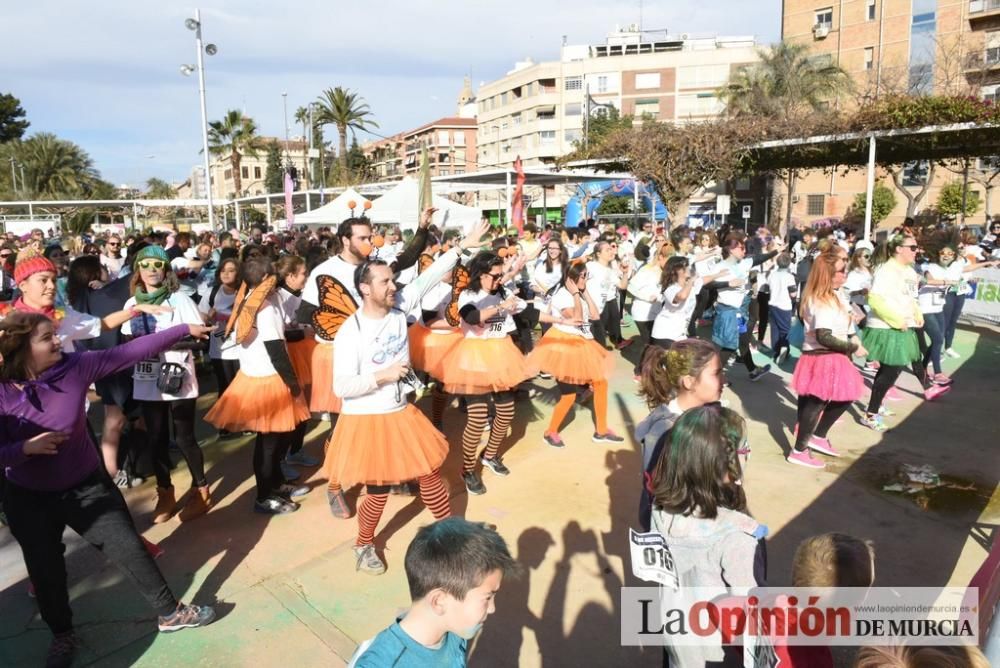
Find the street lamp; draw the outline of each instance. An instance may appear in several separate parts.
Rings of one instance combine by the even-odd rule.
[[[202,25],[200,17],[200,10],[196,8],[194,18],[185,19],[185,28],[195,32],[197,60],[195,65],[183,64],[180,69],[181,73],[185,76],[189,76],[197,70],[199,81],[199,89],[204,170],[208,207],[208,218],[211,229],[216,231],[213,204],[207,125],[208,127],[206,104],[205,79],[203,52],[208,55],[215,55],[218,50],[215,44],[202,45]]]

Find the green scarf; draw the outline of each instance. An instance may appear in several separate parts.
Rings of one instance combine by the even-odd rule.
[[[171,294],[166,285],[162,285],[152,292],[147,292],[141,288],[136,290],[135,295],[136,303],[143,305],[151,304],[154,305],[161,305]]]

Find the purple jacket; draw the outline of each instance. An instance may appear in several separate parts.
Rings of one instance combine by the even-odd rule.
[[[169,348],[187,335],[189,330],[187,325],[178,325],[162,332],[139,338],[120,346],[104,350],[64,354],[62,360],[46,371],[37,379],[16,384],[10,381],[0,382],[0,466],[4,466],[9,480],[19,486],[38,491],[62,491],[72,488],[92,474],[101,463],[97,448],[90,435],[83,408],[87,390],[94,381],[124,369]],[[26,456],[23,451],[24,441],[47,431],[69,432],[69,438],[59,446],[57,455]]]

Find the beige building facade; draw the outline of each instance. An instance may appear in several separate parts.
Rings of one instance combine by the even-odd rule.
[[[261,137],[263,148],[259,149],[255,157],[244,153],[241,160],[241,193],[236,193],[234,174],[229,156],[213,156],[210,164],[211,184],[213,197],[220,200],[241,197],[267,194],[265,186],[267,155],[267,145],[275,141],[281,150],[282,164],[289,162],[298,170],[300,188],[304,189],[307,183],[305,176],[308,162],[308,144],[300,140],[291,140],[287,142],[283,139],[272,137]],[[204,183],[197,183],[203,170],[196,168],[198,174],[192,174],[192,189],[199,192]]]
[[[376,182],[400,180],[406,176],[418,177],[420,169],[422,149],[426,148],[428,152],[429,170],[431,176],[459,175],[476,169],[476,119],[457,117],[442,118],[409,131],[397,134],[389,138],[363,144],[361,148],[371,165],[372,177]]]
[[[783,0],[782,40],[809,45],[816,57],[825,58],[846,70],[855,84],[855,93],[841,104],[854,105],[888,94],[946,94],[969,95],[997,100],[1000,81],[1000,0]],[[792,222],[808,224],[820,219],[843,218],[867,184],[864,170],[844,172],[807,171],[798,182],[793,200]],[[912,213],[918,214],[933,208],[945,183],[963,179],[962,174],[936,164],[930,186]],[[926,183],[930,167],[926,162],[900,166],[900,181],[914,197]],[[901,223],[907,212],[908,199],[894,187],[890,174],[880,168],[876,180],[894,190],[898,206],[881,226],[889,229]],[[985,199],[985,188],[976,180],[993,175],[992,161],[976,161],[970,172],[969,189],[978,193],[981,204]],[[983,222],[984,205],[967,222]],[[1000,201],[994,193],[988,210],[995,212]]]

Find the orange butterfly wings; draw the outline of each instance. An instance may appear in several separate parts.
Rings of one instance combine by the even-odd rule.
[[[313,313],[311,317],[314,329],[323,338],[329,341],[334,340],[339,329],[346,320],[357,311],[358,305],[346,287],[337,279],[328,275],[318,276],[317,282],[319,297],[319,307]]]
[[[456,327],[460,326],[460,320],[458,302],[460,294],[469,286],[470,280],[469,271],[459,263],[454,270],[452,284],[452,296],[445,313],[446,320],[451,326]]]
[[[257,313],[268,296],[277,288],[277,277],[273,275],[266,278],[247,295],[247,287],[245,283],[241,285],[234,302],[238,305],[230,315],[225,330],[225,337],[228,338],[235,329],[236,334],[235,339],[237,343],[242,343],[248,338],[254,327]]]

